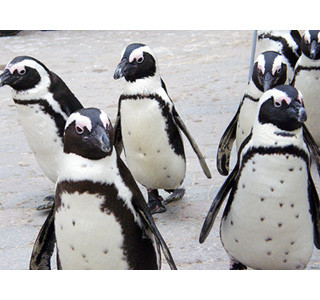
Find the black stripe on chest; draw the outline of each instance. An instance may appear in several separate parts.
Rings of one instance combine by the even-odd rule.
[[[254,102],[258,102],[259,100],[259,98],[255,98],[248,94],[245,94],[243,98],[243,100],[246,99],[248,99]]]
[[[238,189],[239,179],[241,178],[242,172],[247,162],[251,159],[256,155],[291,155],[300,158],[309,166],[309,155],[303,150],[295,146],[291,145],[292,146],[280,147],[253,147],[249,148],[247,152],[244,154],[239,172],[235,182],[232,188],[227,204],[223,214],[223,218],[226,218],[230,210],[235,194]],[[260,179],[263,181],[263,178]],[[254,177],[254,172],[253,175]]]
[[[183,142],[178,128],[173,118],[172,113],[170,110],[169,104],[164,101],[158,94],[151,94],[147,95],[139,94],[131,95],[121,94],[119,101],[119,106],[121,110],[121,101],[126,100],[136,100],[149,99],[150,101],[154,100],[158,102],[161,113],[165,121],[166,125],[165,129],[168,137],[169,143],[172,148],[176,154],[182,156],[183,159],[185,159],[185,155],[184,151]],[[121,117],[121,112],[120,115]]]
[[[34,105],[38,105],[40,110],[45,114],[47,114],[54,120],[56,127],[57,134],[61,139],[62,141],[64,130],[64,129],[66,122],[65,118],[59,113],[53,110],[52,106],[48,103],[48,101],[43,99],[35,100],[21,100],[13,99],[16,104],[19,105],[23,105],[32,107],[36,113],[38,112]]]
[[[296,78],[300,71],[320,71],[320,66],[315,67],[317,66],[309,67],[300,65],[295,69],[294,74],[294,78],[292,83],[290,84],[294,86],[296,79]]]
[[[145,234],[143,229],[135,222],[134,217],[131,211],[120,198],[117,190],[114,184],[97,183],[87,180],[82,181],[63,181],[57,184],[55,203],[55,208],[57,212],[64,204],[61,201],[61,194],[65,192],[72,194],[78,192],[79,194],[88,193],[102,198],[103,202],[100,207],[101,212],[114,215],[118,223],[120,223],[124,240],[122,248],[127,259],[130,269],[158,269],[156,254],[151,240]],[[104,228],[99,229],[104,231]]]

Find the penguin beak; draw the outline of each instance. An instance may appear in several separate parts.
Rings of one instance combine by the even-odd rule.
[[[274,78],[269,72],[267,72],[264,77],[264,82],[263,86],[264,92],[265,92],[271,88],[273,84],[275,79]]]
[[[300,107],[298,110],[298,121],[301,123],[305,122],[307,120],[307,116],[306,111],[304,107]]]
[[[118,65],[114,73],[114,79],[118,79],[122,77],[127,75],[129,72],[132,66],[128,62],[125,58],[121,60],[121,61]]]
[[[93,131],[91,135],[87,137],[88,141],[89,139],[93,145],[97,148],[106,153],[110,153],[112,151],[112,147],[109,134],[103,126],[97,126]]]
[[[315,59],[319,50],[318,44],[314,39],[311,44],[310,54],[310,58],[313,59]]]
[[[12,81],[12,75],[8,69],[5,69],[3,73],[0,76],[0,87],[4,86],[5,85],[9,85]]]

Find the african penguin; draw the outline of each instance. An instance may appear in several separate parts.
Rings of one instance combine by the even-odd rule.
[[[301,42],[301,36],[298,30],[277,30],[279,31],[269,30],[267,31],[259,30],[257,40],[257,53],[261,53],[267,51],[275,51],[280,53],[284,55],[288,61],[288,69],[293,71],[296,63],[299,58],[301,54],[300,44]],[[287,74],[291,83],[292,77],[293,79],[291,72]]]
[[[289,83],[288,74],[288,62],[286,58],[278,52],[272,51],[267,51],[260,54],[254,63],[252,77],[249,83],[246,93],[245,93],[236,113],[234,117],[228,126],[220,140],[217,156],[217,167],[220,174],[224,175],[228,175],[230,156],[234,140],[236,139],[236,147],[238,152],[242,143],[250,133],[255,117],[259,99],[265,91],[278,85]]]
[[[12,89],[12,97],[18,111],[22,127],[28,143],[40,167],[44,173],[52,182],[56,182],[59,172],[59,164],[63,150],[63,133],[66,121],[69,115],[75,111],[83,107],[61,78],[51,71],[42,63],[36,59],[28,56],[19,56],[10,61],[7,65],[4,71],[0,76],[0,86],[9,85]],[[45,208],[50,205],[44,205]]]
[[[114,133],[112,125],[107,115],[101,110],[94,108],[86,108],[71,114],[67,121],[64,136],[64,150],[60,173],[56,185],[54,225],[55,229],[57,252],[57,265],[59,269],[161,269],[160,247],[162,248],[171,268],[176,268],[170,252],[156,226],[141,192],[128,169],[114,149]]]
[[[181,199],[184,193],[184,189],[179,189],[184,180],[186,171],[186,162],[183,142],[180,130],[186,135],[198,157],[202,168],[207,177],[212,178],[203,156],[176,110],[172,101],[169,96],[164,82],[161,78],[155,54],[149,47],[143,44],[136,43],[128,45],[123,51],[121,60],[114,73],[114,79],[125,78],[124,89],[119,99],[117,120],[115,126],[117,149],[121,149],[123,145],[127,164],[135,179],[148,189],[148,202],[152,213],[163,213],[166,209],[161,202],[162,198],[158,195],[158,189],[163,189],[174,193],[168,199]]]
[[[303,35],[301,42],[301,46],[302,54],[297,63],[295,68],[294,79],[292,84],[301,91],[304,96],[305,107],[306,107],[308,114],[308,119],[306,123],[317,144],[320,145],[320,132],[319,128],[320,112],[320,30],[308,30]]]
[[[215,218],[224,199],[231,189],[228,201],[223,214],[220,226],[220,235],[223,246],[231,258],[231,268],[236,269],[249,267],[256,269],[303,269],[307,266],[313,251],[313,243],[319,250],[320,246],[320,220],[319,199],[310,172],[310,157],[308,148],[303,138],[302,126],[307,116],[303,105],[302,94],[296,89],[289,85],[280,85],[264,93],[258,104],[258,109],[252,131],[242,145],[238,157],[237,165],[222,186],[212,204],[201,231],[199,242],[203,243],[211,229]]]

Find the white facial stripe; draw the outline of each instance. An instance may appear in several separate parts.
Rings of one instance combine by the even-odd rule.
[[[283,100],[284,101],[288,104],[293,100],[287,96],[287,94],[279,90],[275,89],[271,89],[264,93],[259,102],[259,110],[261,106],[261,105],[269,99],[271,98],[269,97],[273,97],[274,101],[274,103],[276,103],[281,104]]]
[[[299,100],[302,105],[303,103],[303,97],[302,93],[298,90],[298,100]]]
[[[265,62],[264,55],[259,55],[256,61],[257,63],[258,61],[258,69],[260,69],[264,75],[265,71]]]
[[[129,62],[131,63],[133,60],[143,56],[143,52],[145,52],[150,53],[156,60],[156,58],[153,52],[150,48],[151,47],[145,46],[138,48],[133,51],[132,52],[129,57]]]
[[[277,56],[274,61],[273,63],[272,70],[272,75],[275,75],[276,71],[280,68],[281,68],[281,64],[284,62],[283,59],[282,54],[281,56]]]
[[[12,74],[16,69],[19,70],[23,69],[27,66],[36,69],[39,73],[41,76],[43,73],[47,74],[46,70],[39,64],[36,61],[28,59],[26,59],[22,61],[14,64],[8,63],[7,67],[6,67]]]
[[[12,75],[14,72],[15,70],[16,72],[16,69],[19,74],[23,69],[25,72],[25,66],[20,64],[16,64],[12,65],[9,65],[7,68]]]
[[[311,36],[309,31],[305,31],[304,36],[304,40],[309,43],[311,42]]]
[[[320,31],[317,36],[317,42],[320,43]]]
[[[78,126],[82,128],[87,127],[87,128],[90,132],[92,130],[92,126],[90,118],[86,117],[77,112],[78,113],[75,113],[71,114],[66,123],[65,129],[74,121],[76,122],[76,126]]]
[[[108,127],[106,126],[110,124],[110,121],[107,115],[104,111],[101,111],[100,118],[100,119],[106,129]]]

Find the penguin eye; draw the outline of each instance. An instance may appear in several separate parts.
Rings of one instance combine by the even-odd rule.
[[[281,67],[277,69],[276,72],[277,74],[281,73],[282,68]]]
[[[22,69],[17,72],[21,75],[24,75],[26,72],[26,70],[24,69]]]
[[[78,126],[75,127],[77,133],[80,134],[81,134],[85,131],[84,130],[82,127]]]
[[[276,101],[274,104],[275,107],[281,107],[282,103],[282,101],[280,102]]]
[[[144,61],[144,57],[142,56],[138,58],[137,57],[137,62],[140,63],[142,63]]]

